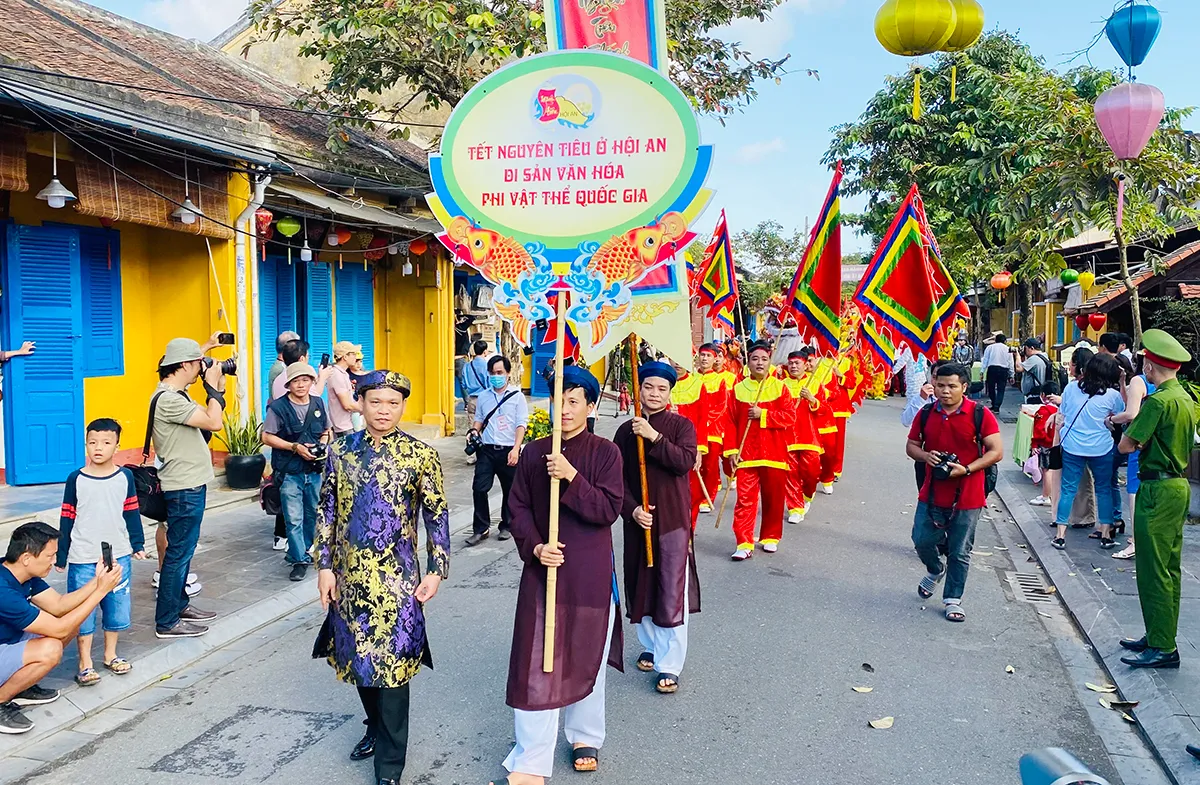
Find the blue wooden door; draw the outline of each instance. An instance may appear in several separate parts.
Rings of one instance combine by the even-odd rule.
[[[285,256],[269,255],[259,259],[258,293],[260,317],[260,351],[262,396],[261,401],[263,408],[270,397],[268,372],[277,359],[276,340],[282,332],[290,330],[298,333],[296,302],[296,265],[288,263]]]
[[[6,450],[6,474],[9,482],[16,485],[61,482],[84,461],[80,255],[79,230],[58,226],[12,226],[8,228],[3,281],[5,335],[8,348],[18,348],[26,340],[37,342],[34,355],[16,358],[5,365],[4,381]]]
[[[358,264],[348,265],[334,271],[336,300],[336,341],[348,341],[362,346],[364,368],[373,369],[375,361],[374,343],[375,331],[373,271]]]
[[[531,355],[532,365],[531,396],[537,398],[550,396],[552,392],[543,375],[543,370],[554,361],[555,353],[555,343],[543,343],[548,330],[534,329],[533,334],[533,354]]]
[[[332,355],[333,339],[333,291],[330,264],[310,263],[306,267],[306,307],[304,313],[306,320],[306,330],[303,334],[310,345],[309,362],[315,367],[325,353]]]

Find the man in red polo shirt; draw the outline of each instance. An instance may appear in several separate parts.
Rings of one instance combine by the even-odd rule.
[[[926,464],[915,515],[912,536],[915,549],[928,571],[917,589],[922,599],[931,597],[938,583],[946,579],[943,595],[946,619],[957,622],[966,621],[961,602],[967,579],[976,526],[982,510],[986,505],[985,470],[1003,459],[1003,446],[996,418],[989,410],[977,409],[978,403],[964,397],[970,382],[969,371],[961,365],[948,363],[937,366],[934,379],[936,401],[920,413],[912,424],[907,443],[907,455],[916,462]],[[939,552],[939,544],[946,548],[948,562],[943,566]]]

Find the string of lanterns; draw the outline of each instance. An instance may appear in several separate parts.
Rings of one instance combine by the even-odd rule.
[[[310,230],[306,216],[303,222],[293,216],[286,216],[276,219],[269,209],[261,207],[255,212],[256,235],[259,241],[261,252],[265,253],[266,243],[272,240],[276,233],[289,240],[303,233],[302,244],[299,255],[302,262],[312,262],[315,255],[309,240],[322,241],[331,248],[337,248],[340,267],[343,254],[361,252],[365,270],[368,262],[380,262],[387,256],[405,255],[406,259],[402,269],[404,275],[419,274],[419,266],[414,268],[412,257],[423,257],[429,249],[429,243],[423,238],[403,241],[368,230],[352,231],[346,227],[331,223],[326,227],[323,222]],[[284,243],[287,250],[288,265],[292,263],[293,243]]]

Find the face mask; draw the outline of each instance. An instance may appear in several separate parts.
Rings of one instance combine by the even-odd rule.
[[[504,375],[489,375],[489,381],[492,388],[497,390],[505,388],[508,383],[508,378]]]

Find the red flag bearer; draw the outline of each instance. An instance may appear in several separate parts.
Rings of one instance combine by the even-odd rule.
[[[762,514],[758,540],[764,552],[775,553],[782,535],[785,493],[789,464],[788,451],[796,416],[795,402],[782,380],[769,376],[771,350],[766,344],[756,343],[751,345],[747,358],[749,375],[735,386],[730,397],[728,441],[725,445],[725,454],[733,459],[737,485],[737,498],[734,513],[733,526],[738,548],[731,557],[739,562],[752,557],[754,548],[754,526],[761,496]]]
[[[692,530],[695,530],[697,518],[705,499],[705,491],[701,487],[701,479],[698,471],[702,466],[702,461],[709,453],[720,449],[720,442],[714,443],[709,440],[712,420],[713,398],[706,390],[703,378],[699,373],[689,373],[675,363],[674,368],[677,375],[677,381],[671,390],[670,401],[676,412],[690,421],[695,429],[697,448],[696,470],[689,471],[690,493],[690,513]]]
[[[849,369],[849,360],[844,357],[836,357],[831,362],[830,378],[826,384],[829,394],[829,404],[832,410],[836,430],[834,435],[832,465],[835,483],[842,475],[847,425],[853,413],[849,388],[853,371]]]
[[[835,469],[835,457],[837,433],[837,421],[833,415],[828,384],[823,383],[824,374],[829,372],[828,362],[822,363],[815,350],[807,347],[801,350],[808,371],[802,380],[805,388],[811,391],[819,404],[813,413],[814,424],[817,431],[819,444],[822,449],[820,461],[819,487],[822,493],[830,496],[833,492],[833,484],[836,478]]]
[[[711,342],[700,346],[696,360],[696,374],[702,378],[705,391],[709,399],[709,409],[710,421],[707,432],[708,451],[703,454],[701,474],[710,499],[716,499],[721,487],[721,456],[723,444],[727,442],[725,431],[731,386],[723,374],[716,368],[718,350]],[[711,507],[701,498],[700,512],[711,512]]]
[[[814,497],[820,472],[820,461],[821,449],[814,420],[814,412],[819,406],[817,398],[804,388],[802,380],[806,372],[803,351],[795,351],[788,355],[786,374],[783,381],[796,403],[796,420],[792,437],[789,446],[789,470],[785,501],[788,522],[795,524],[804,520],[808,505]]]

